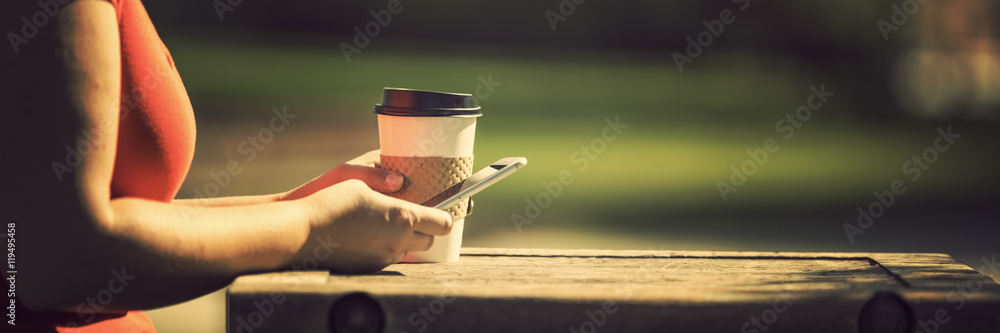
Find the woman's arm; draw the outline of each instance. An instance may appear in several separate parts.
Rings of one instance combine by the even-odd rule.
[[[193,207],[129,197],[110,199],[110,186],[117,140],[121,67],[116,14],[110,2],[82,0],[69,3],[22,50],[8,67],[13,75],[3,77],[0,93],[14,120],[2,122],[4,167],[0,175],[0,199],[4,221],[17,223],[18,298],[32,310],[113,311],[158,307],[190,299],[225,285],[237,274],[290,268],[313,257],[321,269],[353,272],[377,270],[400,259],[405,252],[430,248],[434,235],[446,234],[452,227],[449,214],[378,194],[361,181],[351,180],[313,191],[296,200],[232,207]],[[57,178],[56,163],[68,163],[71,171]],[[82,159],[70,160],[66,151],[79,150]]]

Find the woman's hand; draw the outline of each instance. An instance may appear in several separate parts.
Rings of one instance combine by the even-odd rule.
[[[404,178],[401,174],[391,171],[374,167],[379,160],[380,150],[374,150],[345,163],[337,166],[318,177],[295,189],[279,195],[279,200],[294,200],[303,198],[326,188],[350,179],[360,180],[370,188],[376,191],[384,193],[391,193],[397,191],[402,187]]]
[[[422,206],[381,194],[398,191],[403,183],[403,176],[398,173],[374,167],[379,160],[380,150],[375,150],[337,166],[322,175],[299,187],[280,196],[283,201],[300,200],[308,204],[311,210],[309,238],[289,265],[310,268],[313,261],[321,268],[343,273],[374,272],[399,261],[408,251],[423,251],[429,249],[433,243],[433,236],[448,235],[452,226],[451,215],[440,210]]]
[[[321,189],[303,200],[312,207],[311,228],[309,238],[289,265],[308,267],[313,260],[321,268],[343,273],[361,273],[377,271],[400,260],[410,251],[423,251],[429,249],[433,243],[433,235],[448,235],[452,226],[452,218],[446,211],[422,206],[375,192],[364,181],[352,179]]]

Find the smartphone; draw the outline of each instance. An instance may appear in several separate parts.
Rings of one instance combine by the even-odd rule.
[[[527,164],[527,159],[523,157],[506,157],[495,162],[475,173],[461,183],[458,192],[437,204],[433,208],[442,209],[448,209],[460,202],[467,199],[473,195],[494,184],[500,180],[516,171]],[[440,194],[426,201],[425,203],[438,201]],[[453,192],[453,188],[445,191],[441,194]]]

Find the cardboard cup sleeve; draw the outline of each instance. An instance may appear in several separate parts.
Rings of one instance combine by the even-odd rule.
[[[427,202],[426,205],[431,207],[458,192],[460,186],[454,186],[463,183],[472,173],[473,156],[459,157],[428,157],[406,156],[391,156],[381,155],[378,167],[400,173],[406,178],[401,190],[387,195],[420,204],[447,190],[455,193],[449,193],[436,198],[438,202]],[[465,200],[447,210],[455,220],[463,219],[469,211],[469,200]]]

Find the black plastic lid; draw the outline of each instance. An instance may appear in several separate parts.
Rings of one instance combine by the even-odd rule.
[[[468,94],[439,92],[396,88],[383,88],[382,103],[374,105],[374,113],[379,114],[395,116],[428,117],[441,117],[445,116],[464,117],[477,117],[482,115],[480,107],[475,105],[472,95]]]

